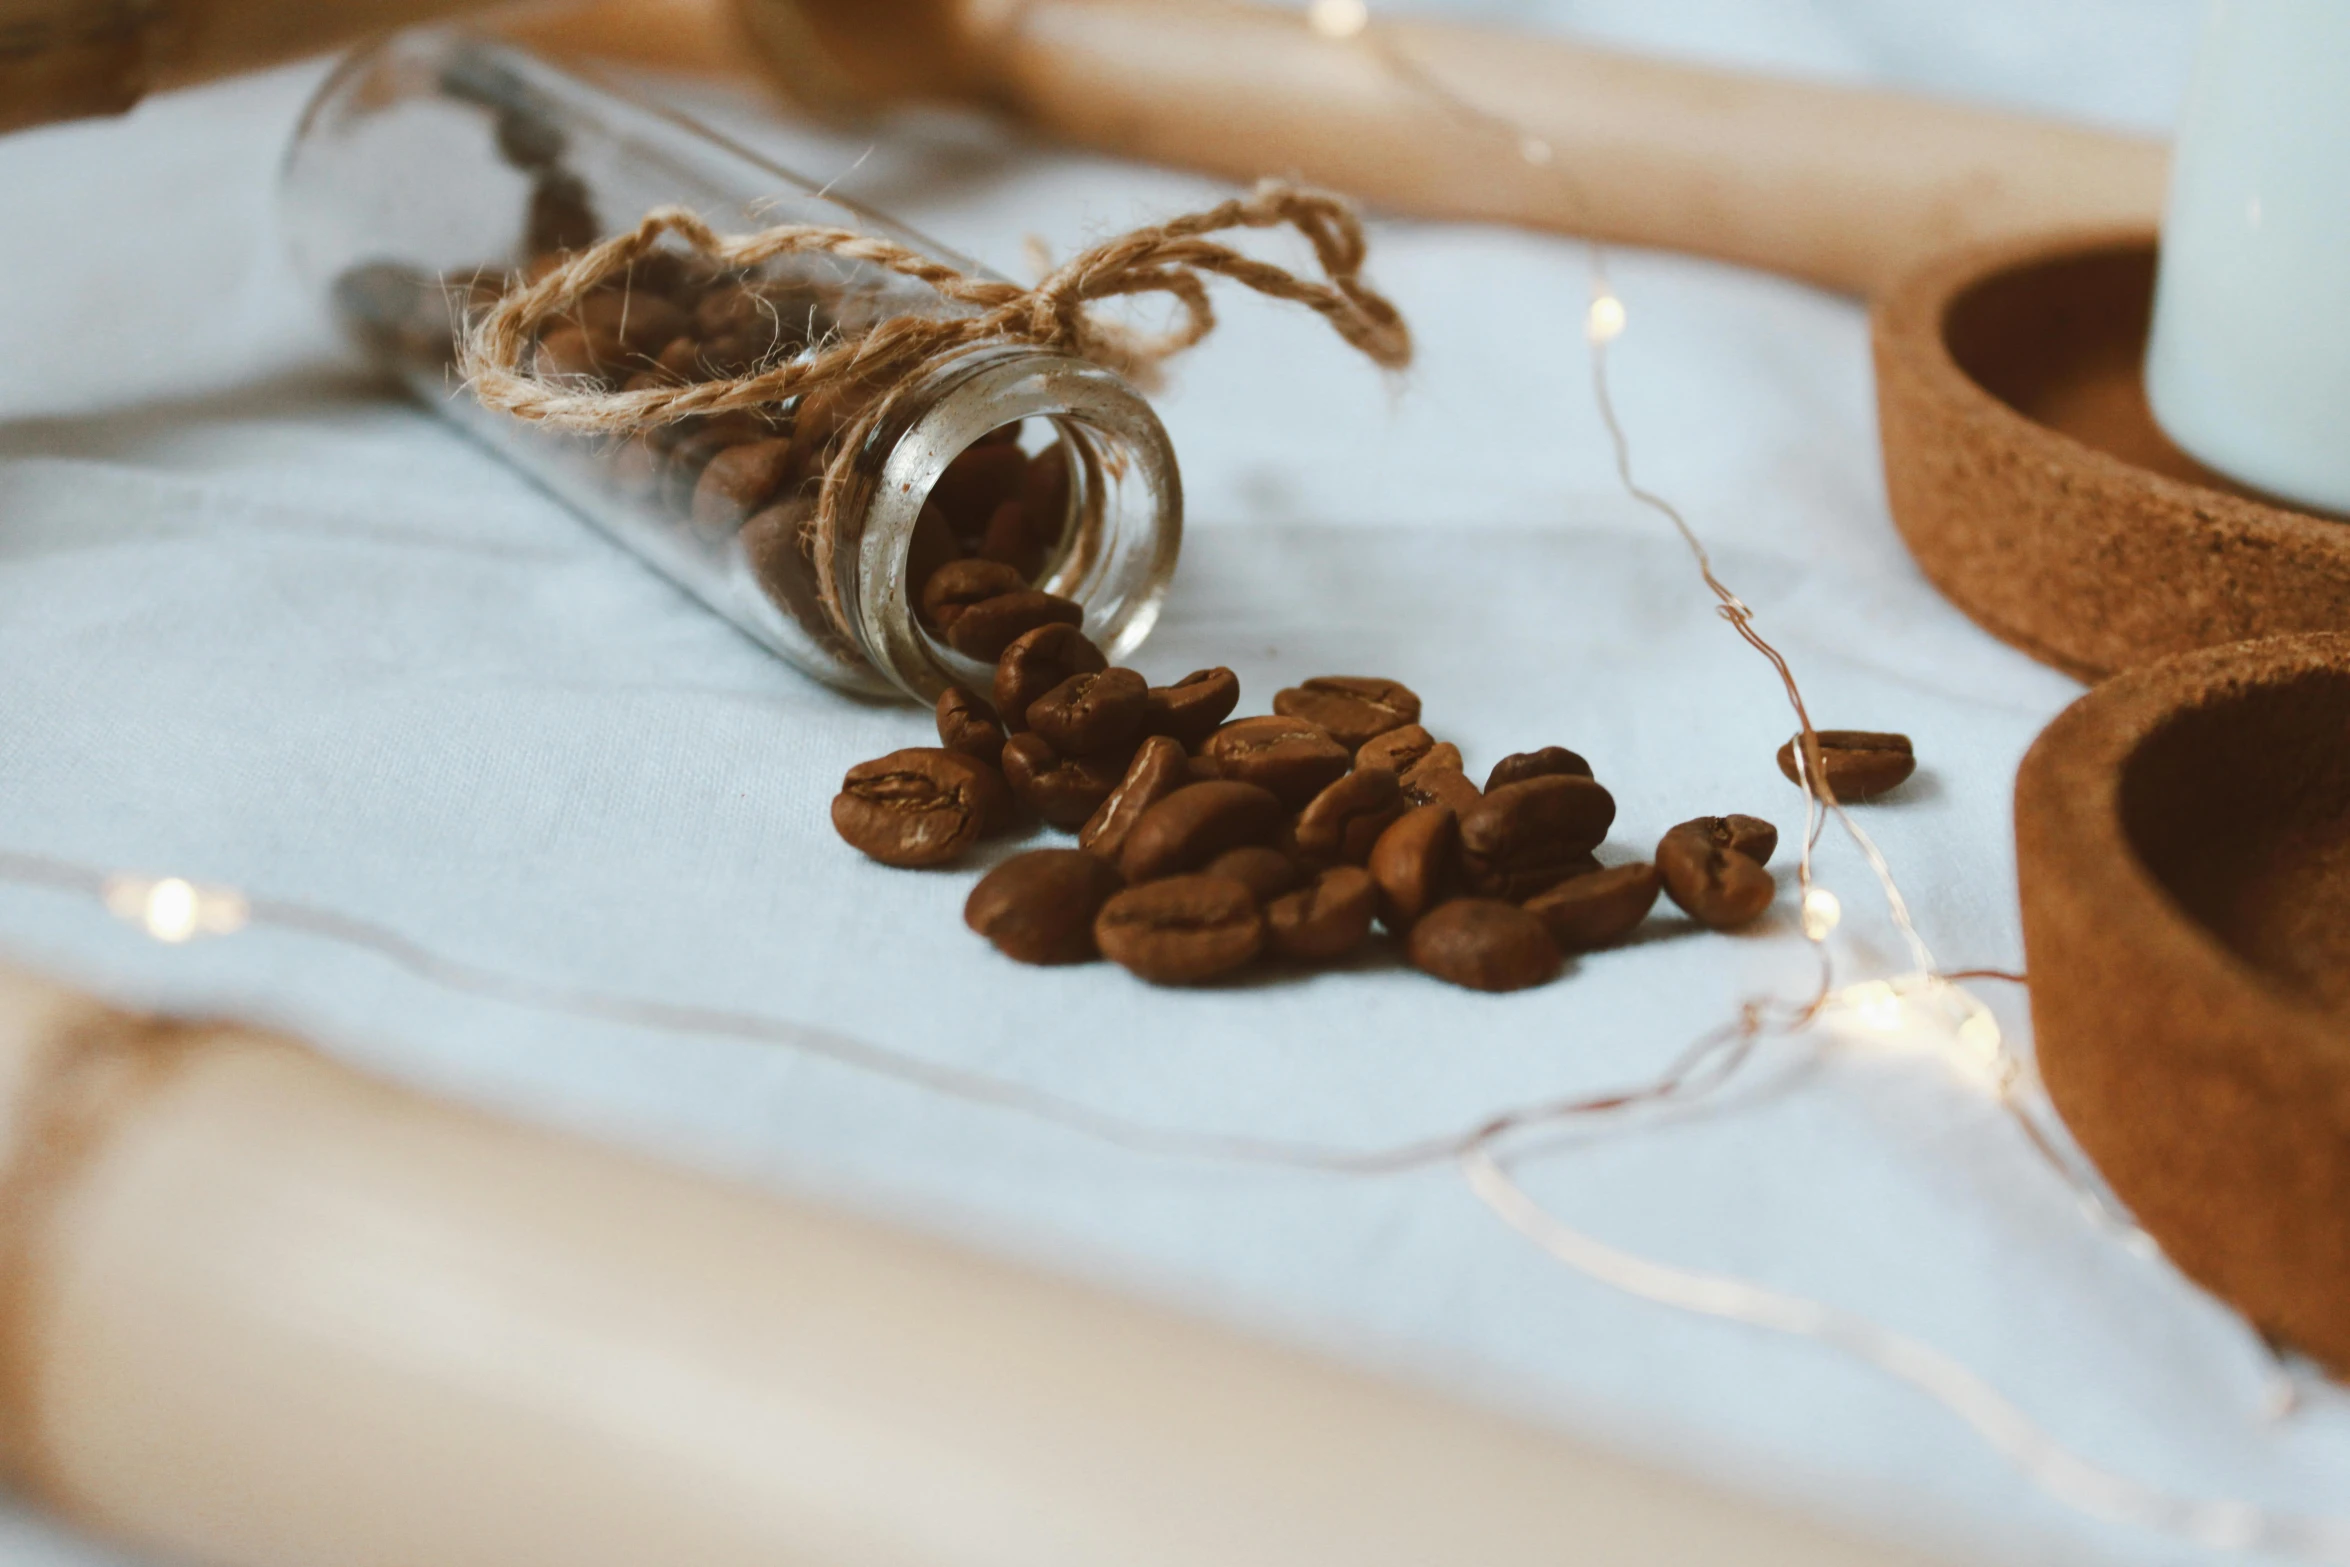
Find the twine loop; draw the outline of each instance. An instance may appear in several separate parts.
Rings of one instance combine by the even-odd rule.
[[[1361,278],[1367,245],[1358,214],[1338,196],[1268,181],[1247,196],[1122,235],[1078,253],[1033,287],[972,275],[894,240],[845,228],[790,223],[743,236],[722,236],[692,212],[670,205],[649,212],[632,230],[590,246],[533,281],[517,281],[467,327],[458,346],[457,372],[485,408],[560,428],[598,434],[631,434],[690,418],[746,410],[769,410],[822,389],[872,389],[835,439],[804,540],[825,609],[843,634],[851,632],[832,569],[847,478],[863,440],[882,422],[898,388],[930,366],[973,347],[1001,343],[1069,354],[1146,382],[1161,361],[1203,340],[1217,325],[1206,282],[1217,276],[1318,313],[1344,340],[1384,369],[1402,369],[1412,357],[1411,335],[1396,307]],[[538,334],[637,262],[674,244],[726,268],[747,270],[790,255],[824,255],[866,263],[925,285],[957,310],[937,315],[897,314],[735,377],[610,391],[539,373],[531,362]],[[1230,230],[1292,228],[1311,246],[1322,280],[1253,258],[1209,236]],[[1164,294],[1177,305],[1178,321],[1162,333],[1144,333],[1094,313],[1101,301]]]

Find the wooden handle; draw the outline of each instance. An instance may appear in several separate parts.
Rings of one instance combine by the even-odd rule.
[[[1742,1567],[1889,1567],[1904,1559],[1527,1428],[940,1244],[448,1107],[359,1076],[286,1040],[234,1028],[158,1028],[0,969],[0,1194],[0,1243],[13,1267],[0,1294],[0,1422],[22,1487],[101,1532],[222,1567],[640,1567],[656,1561],[734,1567],[1395,1567],[1714,1562]]]
[[[124,112],[150,91],[194,84],[283,62],[346,44],[374,33],[488,8],[497,0],[164,0],[95,4],[88,0],[20,0],[0,6],[0,133],[56,120]]]
[[[801,48],[770,49],[789,86],[818,75],[854,79],[871,99],[944,98],[994,105],[1044,133],[1089,147],[1230,176],[1299,175],[1405,214],[1525,225],[1719,257],[1855,293],[1875,293],[1918,262],[1968,241],[2028,231],[2159,219],[2167,159],[2157,142],[1898,95],[1655,62],[1520,34],[1431,22],[1378,23],[1378,38],[1324,39],[1307,26],[1302,10],[1193,0],[608,0],[536,29],[537,42],[739,72],[759,64],[753,34],[795,35],[827,58],[817,73]],[[1384,50],[1475,107],[1541,138],[1553,152],[1547,168],[1524,162],[1511,132],[1464,116],[1394,67]]]

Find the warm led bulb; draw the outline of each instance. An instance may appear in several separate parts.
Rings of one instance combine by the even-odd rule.
[[[1627,323],[1627,314],[1623,302],[1611,293],[1603,293],[1592,299],[1587,318],[1587,333],[1591,342],[1601,344],[1611,342],[1621,335]]]
[[[1802,927],[1806,938],[1815,942],[1823,941],[1841,922],[1841,905],[1838,896],[1828,889],[1814,886],[1804,894],[1801,913]]]
[[[1369,16],[1365,0],[1311,0],[1306,13],[1310,27],[1320,36],[1336,39],[1348,38],[1360,34],[1368,24]]]
[[[113,878],[103,892],[108,910],[162,943],[181,944],[203,934],[223,935],[242,929],[250,911],[246,899],[233,889],[203,888],[175,876],[155,880],[127,876]]]

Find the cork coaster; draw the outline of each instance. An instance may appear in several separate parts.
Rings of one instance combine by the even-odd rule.
[[[2004,242],[1963,252],[1908,277],[1874,306],[1872,323],[1887,484],[1894,519],[1929,579],[1986,630],[2036,657],[2087,680],[2193,648],[2293,632],[2350,630],[2350,525],[2264,500],[2202,467],[2170,443],[2150,416],[2140,372],[2153,298],[2153,234],[2107,231]]]
[[[2039,1063],[2058,1111],[2124,1202],[2186,1273],[2240,1309],[2258,1327],[2350,1377],[2350,635],[2283,637],[2208,650],[2128,671],[2082,698],[2041,735],[2018,774],[2016,816],[2023,917]]]

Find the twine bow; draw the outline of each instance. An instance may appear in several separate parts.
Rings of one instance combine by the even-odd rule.
[[[1160,361],[1202,340],[1217,324],[1205,280],[1219,276],[1317,312],[1343,339],[1385,369],[1400,369],[1411,360],[1410,332],[1392,303],[1362,282],[1366,237],[1351,205],[1332,195],[1268,181],[1249,196],[1119,236],[1076,255],[1033,288],[971,275],[886,238],[842,228],[793,224],[735,237],[723,236],[681,207],[656,208],[630,232],[601,241],[531,283],[517,283],[471,325],[459,346],[458,371],[484,407],[562,428],[603,433],[635,432],[696,416],[774,407],[822,388],[863,384],[880,392],[840,432],[824,474],[807,541],[823,603],[841,630],[848,630],[831,567],[842,490],[856,451],[887,410],[891,388],[947,356],[987,343],[1021,344],[1079,356],[1130,376],[1145,377]],[[962,311],[939,316],[898,315],[739,377],[620,391],[581,388],[527,369],[538,333],[669,239],[727,268],[749,269],[784,256],[818,253],[864,262],[922,283]],[[1219,231],[1291,227],[1307,240],[1327,281],[1314,281],[1206,237]],[[1181,310],[1175,327],[1152,335],[1097,317],[1089,307],[1100,301],[1151,294],[1169,295]]]

